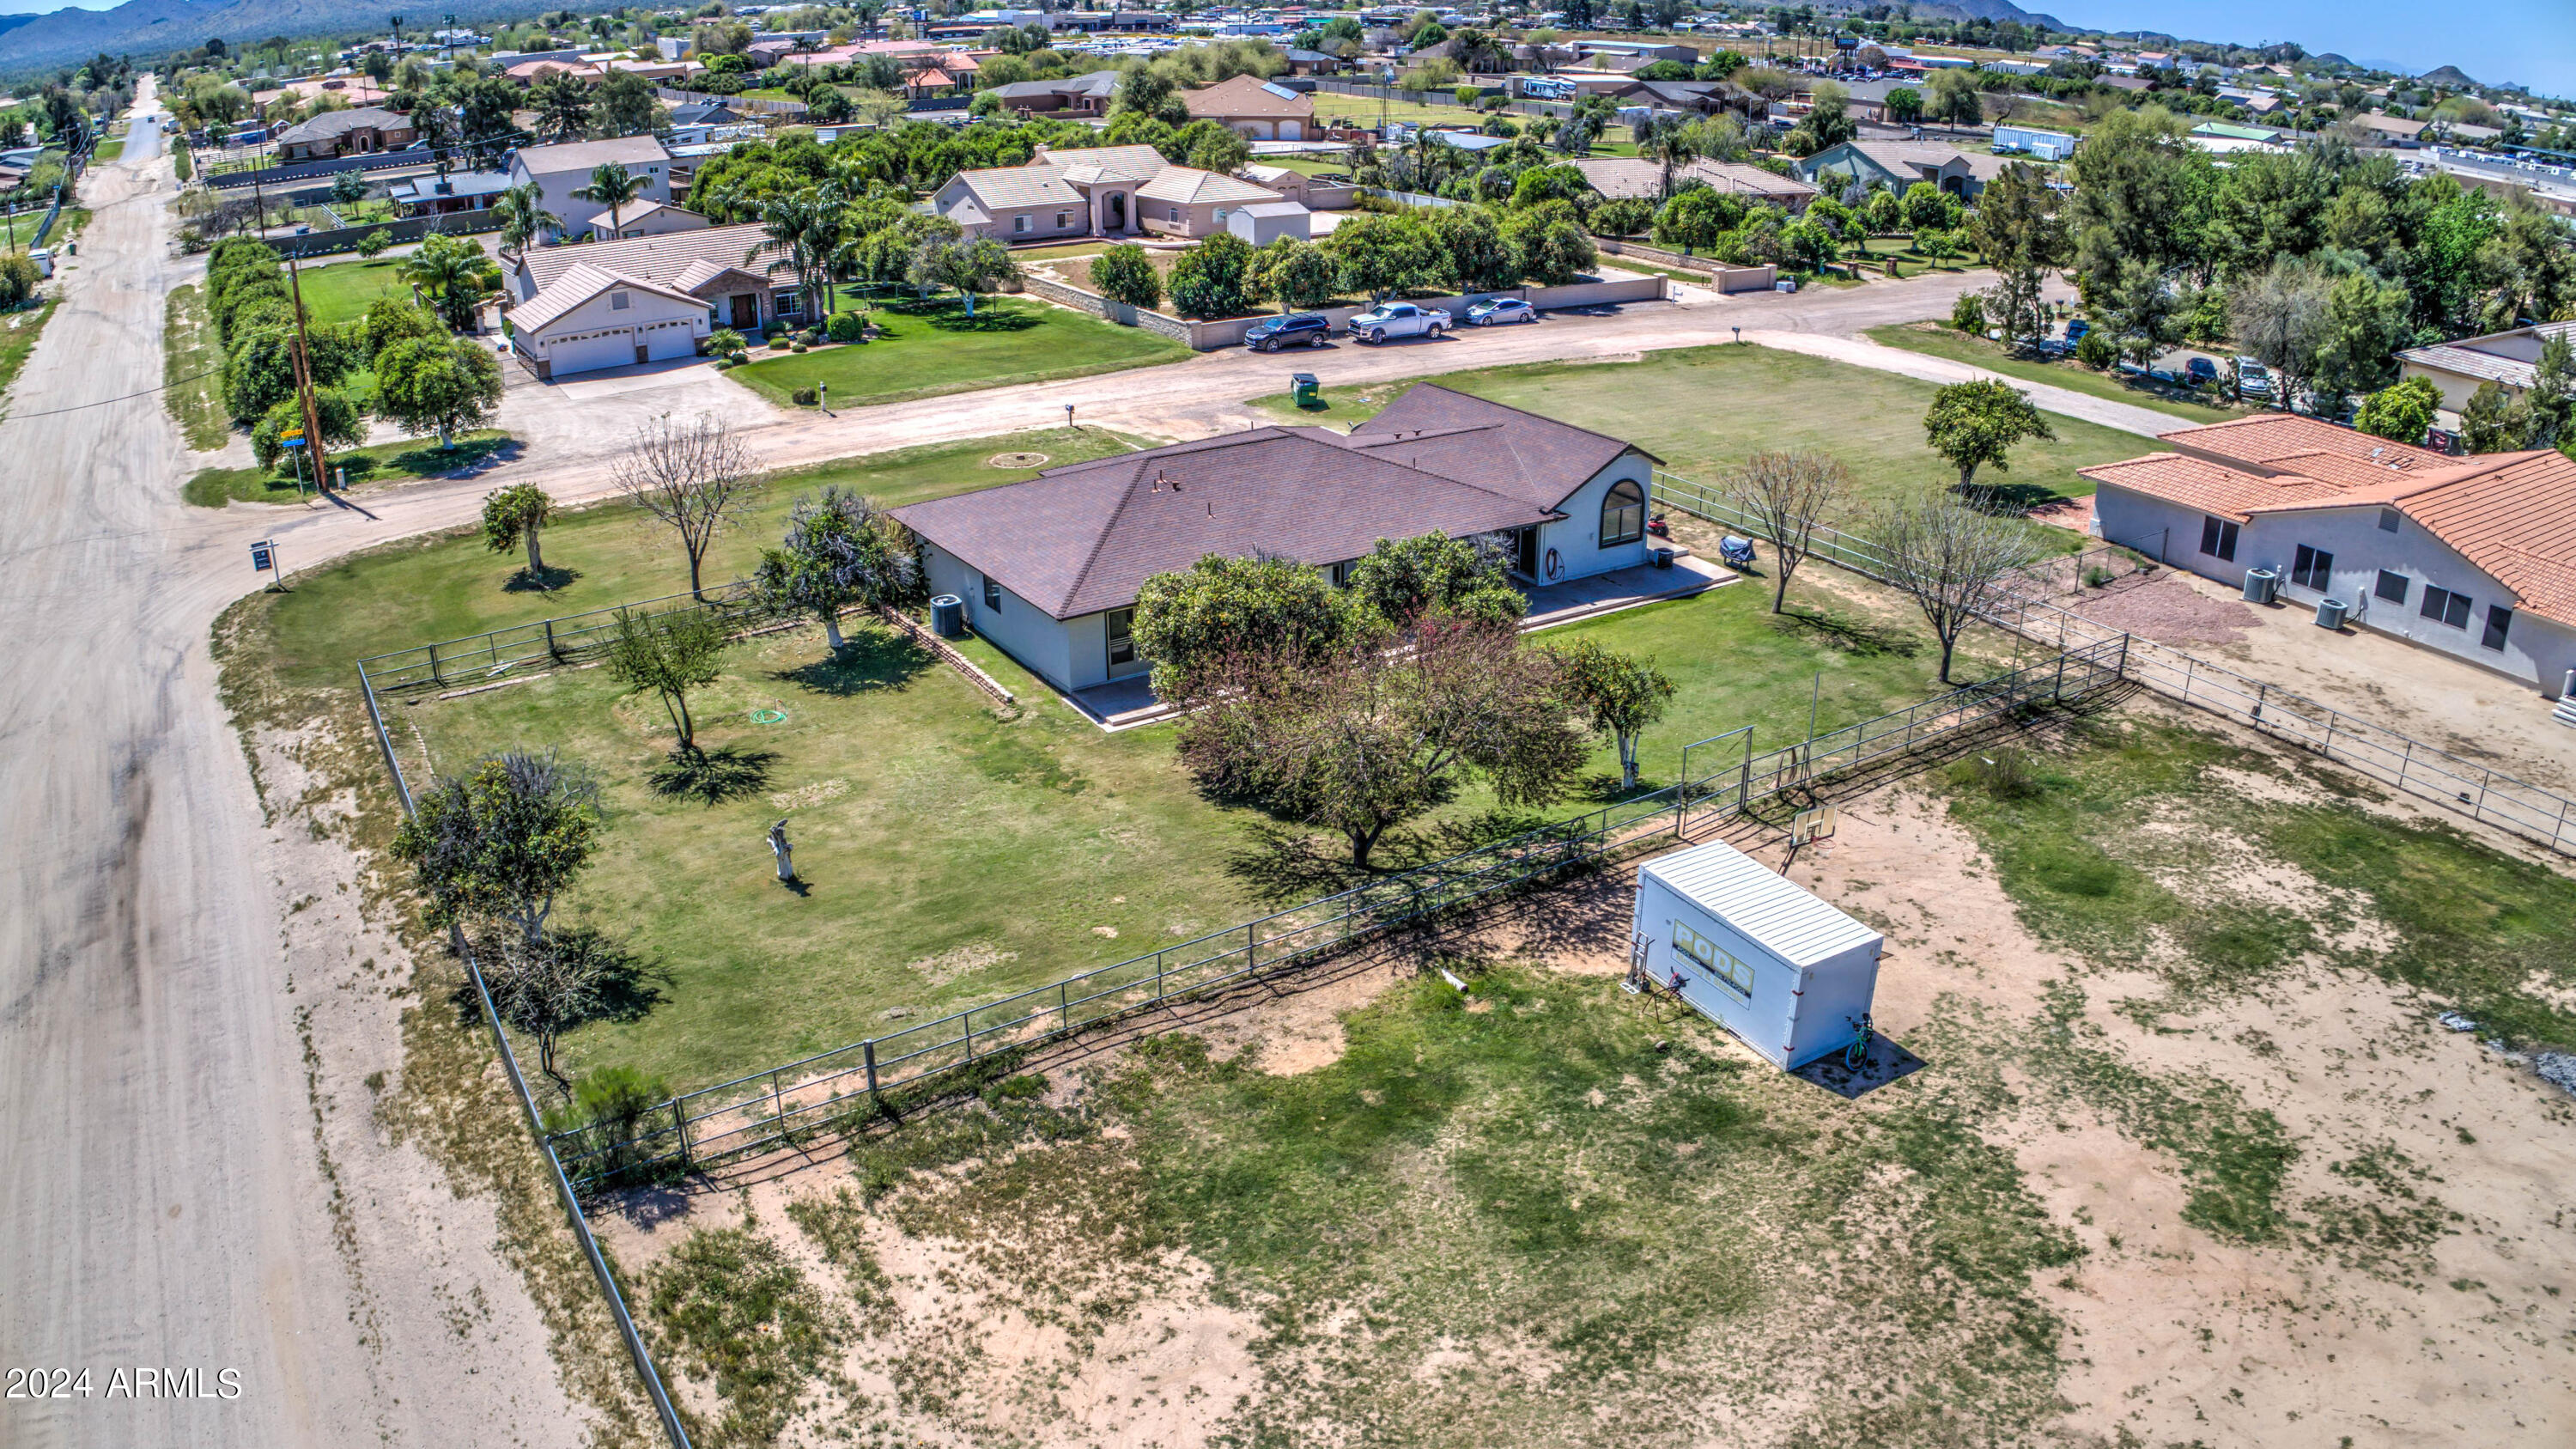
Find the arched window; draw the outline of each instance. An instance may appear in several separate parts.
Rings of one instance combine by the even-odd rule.
[[[1635,543],[1642,537],[1644,525],[1644,492],[1634,481],[1622,480],[1613,484],[1605,496],[1600,517],[1599,546],[1605,548]]]

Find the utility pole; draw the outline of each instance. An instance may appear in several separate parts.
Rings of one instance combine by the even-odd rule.
[[[314,455],[314,478],[319,483],[330,478],[326,447],[319,421],[308,357],[305,315],[300,296],[300,278],[295,255],[289,252],[290,285],[296,328],[293,356],[296,379],[306,426],[306,448]]]

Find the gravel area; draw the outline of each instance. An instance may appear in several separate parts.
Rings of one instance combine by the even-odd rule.
[[[2105,590],[2086,590],[2083,596],[2061,601],[2073,612],[2100,623],[2167,645],[2234,644],[2255,624],[2246,605],[2236,601],[2204,597],[2167,571],[2148,577],[2129,580]]]

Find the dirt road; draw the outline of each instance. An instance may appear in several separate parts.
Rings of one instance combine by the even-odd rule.
[[[492,1209],[451,1195],[419,1154],[385,1145],[354,1072],[355,1053],[399,1065],[389,1026],[399,1005],[352,958],[354,906],[322,901],[289,922],[289,897],[331,892],[328,883],[280,883],[282,838],[272,835],[217,697],[207,625],[249,578],[234,535],[176,501],[183,448],[156,397],[111,402],[158,381],[163,298],[183,272],[165,218],[172,176],[156,134],[138,124],[122,156],[82,182],[96,215],[62,284],[65,300],[16,387],[0,435],[13,508],[0,548],[7,634],[0,651],[0,817],[11,845],[0,857],[0,1363],[65,1372],[65,1399],[0,1401],[0,1441],[15,1446],[571,1444],[581,1425],[558,1389],[534,1309],[495,1251]]]

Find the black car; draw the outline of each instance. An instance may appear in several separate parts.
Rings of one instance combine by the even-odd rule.
[[[1323,342],[1329,334],[1330,324],[1322,314],[1301,313],[1267,319],[1247,330],[1243,344],[1255,351],[1274,352],[1287,345],[1314,345]]]

